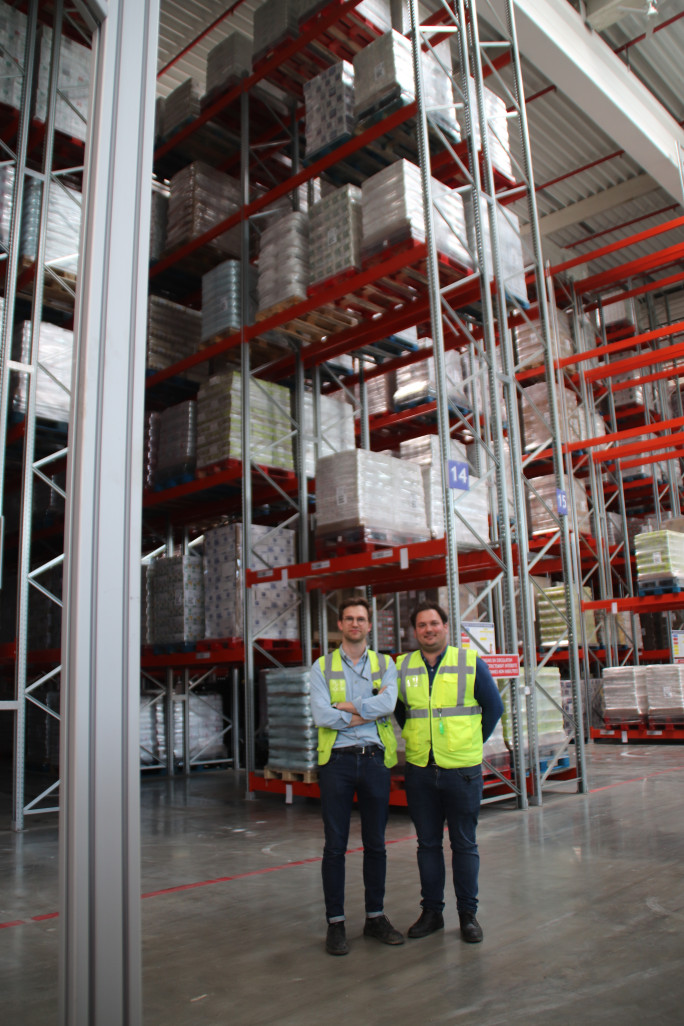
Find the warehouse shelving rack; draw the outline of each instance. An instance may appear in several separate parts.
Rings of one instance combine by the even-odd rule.
[[[56,102],[69,102],[58,88],[57,76],[63,35],[75,33],[75,23],[67,25],[62,2],[56,0],[51,9],[52,39],[45,122],[31,118],[31,89],[38,58],[39,4],[28,4],[25,52],[15,71],[22,83],[20,110],[2,109],[3,133],[0,145],[2,165],[14,172],[8,247],[2,269],[4,300],[2,323],[3,360],[0,375],[0,485],[3,507],[3,587],[8,609],[13,605],[9,593],[13,582],[7,570],[15,543],[17,547],[16,640],[2,646],[2,662],[8,675],[13,672],[13,697],[0,701],[0,711],[11,712],[14,718],[14,750],[13,827],[22,830],[26,816],[57,811],[59,779],[27,786],[26,722],[29,712],[41,720],[43,732],[58,733],[59,708],[49,702],[49,693],[60,686],[61,658],[60,648],[34,652],[29,648],[29,613],[38,592],[61,614],[61,594],[48,577],[63,564],[63,529],[59,521],[51,528],[37,529],[34,519],[34,485],[40,481],[58,502],[67,496],[56,478],[63,470],[70,449],[65,425],[45,423],[36,414],[37,379],[39,367],[39,340],[44,311],[66,324],[73,313],[75,277],[53,269],[46,260],[46,238],[50,193],[63,187],[64,180],[77,183],[83,171],[84,146],[80,140],[67,137],[56,128]],[[21,209],[28,178],[42,182],[42,190],[35,256],[28,258],[21,251]],[[29,316],[32,326],[28,358],[25,364],[12,359],[12,343],[16,319]],[[12,425],[7,419],[16,375],[24,375],[26,401],[23,419]],[[21,495],[18,532],[8,518],[8,503],[19,479]],[[77,34],[80,42],[88,43],[86,36]],[[11,463],[17,461],[18,479]]]
[[[508,790],[524,808],[530,798],[540,802],[542,788],[555,764],[552,758],[541,775],[535,732],[536,654],[531,629],[530,569],[546,563],[548,551],[531,555],[528,549],[524,502],[520,481],[509,504],[503,462],[503,432],[498,401],[491,401],[502,381],[507,394],[508,437],[518,446],[518,392],[510,387],[513,364],[503,278],[498,264],[496,215],[489,218],[499,288],[492,295],[486,273],[482,223],[476,232],[480,272],[460,279],[438,262],[430,229],[425,242],[380,257],[376,264],[333,283],[311,297],[216,342],[199,353],[149,377],[150,389],[199,363],[240,351],[247,411],[249,390],[262,378],[295,381],[295,410],[300,409],[305,376],[309,375],[320,390],[320,374],[335,356],[360,350],[400,330],[431,319],[435,342],[440,392],[444,392],[443,345],[469,347],[479,369],[472,382],[473,392],[484,391],[476,406],[484,412],[466,423],[470,432],[476,426],[485,485],[497,480],[500,503],[492,518],[499,535],[487,549],[485,572],[480,554],[457,557],[450,537],[408,557],[404,546],[386,559],[400,561],[396,584],[406,589],[405,559],[414,567],[411,580],[448,581],[453,632],[460,628],[460,612],[455,601],[460,573],[464,581],[485,580],[475,591],[474,606],[481,600],[495,612],[507,647],[517,653],[520,633],[526,679],[523,687],[510,683],[515,739],[515,771]],[[488,121],[481,102],[472,116],[484,141],[480,153],[473,137],[455,146],[431,125],[418,88],[416,102],[396,111],[306,167],[297,170],[295,145],[292,175],[255,199],[250,188],[248,151],[250,93],[259,81],[299,53],[343,12],[352,10],[354,3],[329,3],[294,40],[279,46],[253,74],[215,100],[203,115],[156,151],[159,161],[208,121],[213,111],[239,104],[242,129],[241,174],[244,204],[242,210],[159,262],[151,270],[153,284],[212,239],[237,224],[243,225],[243,260],[249,252],[249,223],[270,205],[331,168],[339,166],[413,118],[423,141],[421,163],[429,191],[428,158],[434,150],[436,174],[458,180],[462,188],[486,196],[490,212],[527,193],[533,224],[536,213],[512,9],[502,39],[479,44],[475,4],[445,5],[438,18],[440,35],[461,38],[464,78],[456,86],[469,107],[468,64],[471,60],[480,97],[485,76],[511,65],[513,83],[504,87],[513,106],[523,142],[522,187],[495,174],[487,148]],[[249,605],[247,590],[273,573],[301,582],[299,596],[302,613],[302,656],[309,662],[312,637],[307,591],[317,591],[321,645],[325,645],[321,599],[323,589],[345,583],[370,586],[385,595],[392,575],[381,571],[381,554],[365,568],[351,556],[332,561],[335,573],[319,574],[321,561],[301,559],[307,544],[305,507],[308,491],[300,480],[279,493],[294,511],[287,523],[299,522],[300,562],[296,567],[260,570],[246,575],[245,605]],[[267,331],[285,328],[296,338],[296,324],[319,307],[345,306],[354,295],[392,295],[392,282],[408,264],[418,268],[423,282],[407,303],[385,303],[386,312],[370,323],[364,321],[328,335],[316,345],[293,342],[288,351],[253,368],[250,348]],[[254,639],[247,630],[245,655],[247,768],[253,770],[254,712]],[[243,523],[249,526],[256,511],[252,480],[278,488],[264,468],[243,476]],[[551,352],[538,233],[534,233],[536,250],[533,264],[547,352]],[[570,581],[573,570],[565,520],[561,519],[553,559]],[[393,432],[415,415],[391,415],[369,426],[368,445],[381,447],[373,432],[381,427]],[[183,486],[152,501],[161,507],[212,486],[207,478],[202,485]],[[581,720],[576,640],[571,645],[575,733]],[[437,413],[443,452],[451,430],[443,393],[430,412]],[[527,769],[520,723],[523,691],[529,729],[530,757]],[[381,373],[418,358],[413,354],[382,362],[371,374]],[[521,577],[522,623],[516,623],[514,566]],[[417,27],[414,10],[414,28],[425,47],[435,40],[436,26]],[[587,788],[581,739],[576,748],[580,790]],[[243,467],[249,465],[249,422],[243,417]],[[558,443],[552,453],[560,484],[564,483]],[[301,465],[302,433],[294,416],[293,425]],[[503,372],[497,368],[497,342],[507,355]],[[478,306],[478,323],[463,311]],[[450,525],[453,500],[445,489]],[[251,546],[245,531],[245,566]],[[559,423],[552,425],[553,438],[559,440]],[[553,389],[553,367],[547,379]]]

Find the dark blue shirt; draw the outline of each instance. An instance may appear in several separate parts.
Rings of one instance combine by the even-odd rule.
[[[476,662],[476,670],[474,686],[474,698],[482,710],[482,724],[483,744],[489,738],[503,712],[503,703],[497,686],[486,662],[479,657]],[[423,656],[428,675],[429,687],[431,693],[434,678],[445,654],[446,648],[438,657],[432,667]],[[395,715],[399,725],[403,728],[406,718],[406,710],[402,701],[399,697],[395,711]]]

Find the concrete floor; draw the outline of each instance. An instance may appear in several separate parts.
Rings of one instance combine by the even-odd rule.
[[[347,926],[352,949],[345,959],[326,956],[320,878],[321,828],[318,804],[301,799],[291,806],[268,796],[246,803],[231,773],[200,773],[188,779],[149,778],[143,781],[142,911],[145,1026],[319,1026],[332,1021],[377,1026],[459,1023],[486,1026],[564,1022],[628,1026],[684,1023],[684,748],[672,746],[589,746],[591,794],[580,798],[563,785],[539,807],[522,814],[508,803],[484,807],[479,834],[482,859],[480,920],[486,933],[483,945],[467,946],[459,940],[453,894],[449,895],[444,932],[392,949],[362,937],[363,913],[360,852],[348,855]],[[56,1022],[57,925],[54,918],[37,919],[57,909],[57,846],[55,817],[43,817],[17,837],[0,821],[0,1022],[5,1026],[53,1026]],[[412,824],[404,810],[390,812],[386,912],[404,932],[418,914],[419,895]],[[354,822],[350,848],[360,845],[358,824]]]

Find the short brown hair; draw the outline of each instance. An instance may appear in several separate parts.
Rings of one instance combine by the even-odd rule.
[[[342,601],[338,610],[338,619],[339,621],[343,620],[343,613],[348,607],[355,606],[361,606],[365,608],[368,615],[369,622],[372,622],[372,616],[370,604],[368,602],[364,597],[350,597]]]
[[[434,611],[437,612],[443,624],[448,624],[448,615],[444,609],[438,604],[433,602],[426,601],[419,604],[412,612],[410,616],[410,622],[415,631],[417,615],[422,612]]]

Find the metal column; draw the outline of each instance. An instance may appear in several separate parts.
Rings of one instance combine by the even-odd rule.
[[[62,709],[65,797],[60,819],[60,1021],[71,1026],[133,1026],[141,1022],[139,765],[140,581],[143,426],[150,208],[159,0],[111,0],[106,7],[94,2],[89,6],[104,19],[95,33],[93,86],[89,124],[81,276],[75,319],[76,355],[69,496],[66,517],[65,615],[63,629],[64,675]]]

